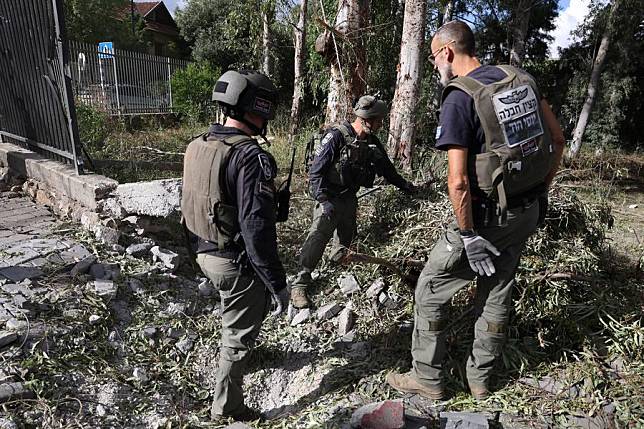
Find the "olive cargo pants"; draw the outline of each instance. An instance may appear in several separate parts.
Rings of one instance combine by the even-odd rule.
[[[479,228],[478,234],[490,241],[502,254],[492,259],[497,273],[489,277],[478,276],[474,306],[476,320],[474,330],[475,336],[466,369],[469,385],[486,385],[495,360],[501,353],[505,338],[505,330],[512,308],[511,297],[515,279],[515,274],[525,242],[536,229],[539,214],[538,201],[524,207],[509,210],[507,226]],[[446,353],[444,307],[459,290],[468,285],[476,276],[469,265],[457,224],[453,222],[435,245],[417,283],[415,294],[415,323],[412,340],[413,374],[422,384],[436,386],[441,385],[442,363]]]
[[[357,199],[355,193],[330,200],[334,207],[334,214],[330,217],[323,215],[323,209],[320,203],[316,203],[313,212],[313,221],[306,239],[302,247],[299,264],[301,270],[292,285],[293,288],[306,288],[311,282],[310,273],[316,268],[324,253],[325,247],[334,235],[334,246],[342,246],[349,247],[356,233]]]
[[[220,354],[211,414],[229,416],[237,414],[244,409],[243,384],[243,374],[248,356],[258,336],[263,321],[268,312],[270,304],[270,294],[264,285],[251,269],[241,273],[238,265],[228,259],[206,254],[197,254],[197,261],[203,272],[220,292],[221,301],[222,328]]]

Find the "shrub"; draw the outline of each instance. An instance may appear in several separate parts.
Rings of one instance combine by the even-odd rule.
[[[111,132],[110,117],[106,112],[81,102],[76,102],[76,112],[78,124],[80,139],[90,153],[101,150],[105,146],[105,141]]]
[[[220,74],[219,70],[212,67],[207,63],[190,63],[187,68],[175,72],[171,79],[173,103],[177,111],[191,121],[200,122],[206,122],[211,115],[211,96],[213,87]]]

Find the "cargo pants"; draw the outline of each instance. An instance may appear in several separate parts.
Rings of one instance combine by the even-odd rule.
[[[220,354],[216,377],[216,383],[211,411],[213,415],[234,416],[244,410],[243,381],[243,374],[248,356],[258,336],[262,323],[270,308],[270,293],[261,281],[251,269],[241,272],[239,265],[228,259],[206,254],[197,254],[197,262],[203,272],[218,290],[221,297],[221,310],[222,324]]]
[[[538,202],[534,201],[526,206],[508,211],[507,226],[497,226],[477,229],[479,234],[488,240],[502,253],[492,259],[497,273],[491,276],[478,276],[477,281],[474,308],[476,320],[474,328],[474,339],[466,368],[469,385],[486,386],[496,357],[500,356],[505,340],[505,330],[512,308],[511,296],[515,281],[515,274],[524,245],[529,236],[536,230],[539,213]],[[476,277],[469,264],[457,224],[453,222],[435,245],[418,280],[415,292],[415,323],[412,339],[413,374],[418,381],[429,386],[441,386],[442,363],[446,354],[445,327],[445,306],[458,291],[467,285]],[[498,221],[494,218],[491,225]]]
[[[316,268],[324,253],[325,248],[333,235],[334,239],[334,247],[344,246],[349,247],[358,230],[356,222],[358,201],[355,193],[335,198],[330,200],[334,207],[334,213],[330,218],[324,215],[322,206],[319,202],[314,206],[312,226],[302,247],[299,263],[301,269],[292,285],[293,288],[307,288],[311,283],[311,272]]]

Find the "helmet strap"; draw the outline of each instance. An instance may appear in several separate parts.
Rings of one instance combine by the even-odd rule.
[[[260,128],[245,118],[245,112],[235,109],[231,106],[223,105],[223,110],[225,115],[242,123],[248,127],[254,135],[260,136],[265,143],[270,147],[270,143],[266,137],[268,121],[264,120],[264,125]]]

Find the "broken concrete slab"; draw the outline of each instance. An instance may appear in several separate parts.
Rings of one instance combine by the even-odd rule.
[[[17,382],[12,382],[8,383],[4,383],[0,384],[0,402],[6,401],[12,399],[24,398],[33,396],[33,392],[30,391],[23,383]]]
[[[74,266],[70,271],[70,275],[74,277],[78,275],[85,274],[89,271],[91,266],[96,263],[97,259],[95,255],[90,255],[77,262]]]
[[[367,290],[366,293],[367,297],[372,298],[377,296],[385,289],[386,285],[383,278],[378,278],[373,282]]]
[[[26,329],[28,325],[26,321],[20,320],[16,318],[12,318],[8,320],[7,320],[5,324],[5,328],[9,331],[20,332]]]
[[[338,318],[338,335],[343,336],[350,332],[355,324],[356,316],[351,307],[348,306],[342,310]]]
[[[14,342],[17,338],[17,336],[15,332],[4,331],[0,331],[0,348],[4,347]]]
[[[118,286],[111,280],[96,279],[98,280],[88,283],[88,287],[92,288],[96,293],[96,294],[102,298],[106,301],[110,301],[111,299],[115,298],[118,290]]]
[[[17,266],[11,266],[4,268],[0,268],[0,275],[10,280],[15,282],[19,282],[25,279],[35,278],[42,277],[45,273],[37,267]]]
[[[141,257],[147,254],[154,245],[151,243],[136,243],[131,245],[126,248],[126,253],[134,257]]]
[[[480,413],[458,412],[440,412],[440,419],[441,429],[489,429],[488,415]]]
[[[120,266],[117,264],[109,264],[97,263],[90,266],[89,274],[96,279],[107,280],[116,280],[120,275]]]
[[[165,179],[145,182],[120,184],[113,193],[121,206],[127,213],[160,217],[166,217],[180,212],[180,201],[181,179]]]
[[[401,429],[405,427],[404,410],[404,404],[400,401],[388,401],[390,400],[366,405],[356,410],[351,417],[350,423],[352,428],[369,429]]]
[[[306,308],[298,311],[293,318],[290,324],[292,326],[296,326],[303,323],[309,319],[310,315],[310,309]]]
[[[337,280],[338,284],[340,287],[342,292],[347,296],[360,291],[360,286],[357,280],[353,274],[349,273],[345,273],[340,276]]]
[[[332,318],[342,311],[343,306],[334,301],[319,308],[317,312],[317,318],[320,320],[327,320]]]
[[[167,249],[162,248],[158,246],[153,246],[150,250],[150,252],[153,256],[153,262],[162,262],[165,267],[171,270],[175,270],[178,266],[180,261],[180,257],[178,254],[171,251]]]
[[[240,422],[236,422],[223,428],[224,429],[253,429],[252,427]]]

